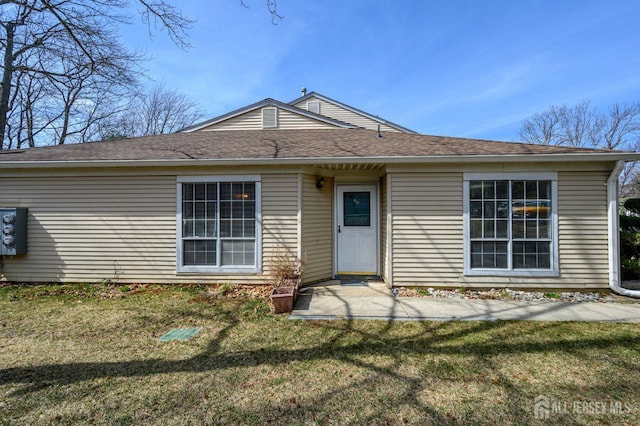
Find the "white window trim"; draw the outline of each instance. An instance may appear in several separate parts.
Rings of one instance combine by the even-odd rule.
[[[176,269],[177,273],[257,273],[261,272],[262,259],[262,244],[261,240],[262,232],[261,201],[261,177],[258,175],[227,175],[223,176],[178,176],[176,184]],[[256,242],[255,253],[255,264],[243,266],[223,266],[183,265],[182,240],[182,183],[218,183],[220,182],[255,182],[255,238]]]
[[[559,276],[559,255],[558,232],[557,172],[545,172],[543,173],[464,173],[463,192],[463,218],[464,225],[463,229],[464,269],[464,274],[470,276],[503,276],[526,277],[555,277]],[[551,219],[552,223],[551,268],[543,270],[537,269],[512,269],[511,249],[508,258],[509,269],[471,269],[470,216],[469,182],[475,180],[546,180],[551,181],[552,203]]]

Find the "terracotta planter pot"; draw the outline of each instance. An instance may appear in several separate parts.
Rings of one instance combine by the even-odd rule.
[[[296,287],[292,286],[287,286],[285,287],[278,287],[274,288],[271,294],[271,298],[274,306],[274,313],[284,313],[293,311],[294,300],[296,292]]]
[[[300,284],[300,278],[289,278],[285,280],[285,286],[290,286],[294,287],[294,303],[297,299],[298,291]]]

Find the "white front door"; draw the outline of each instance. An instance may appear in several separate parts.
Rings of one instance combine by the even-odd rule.
[[[337,274],[378,275],[378,218],[377,185],[337,185],[336,240]]]

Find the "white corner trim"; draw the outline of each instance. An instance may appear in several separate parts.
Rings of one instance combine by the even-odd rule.
[[[297,177],[297,249],[296,251],[298,260],[300,261],[304,258],[303,251],[303,240],[302,236],[303,224],[303,182],[304,178],[302,174],[298,172]]]
[[[392,197],[392,178],[391,174],[387,173],[386,178],[386,183],[385,187],[386,193],[386,212],[383,213],[386,214],[386,248],[385,269],[388,287],[393,288],[393,226],[392,222],[393,220]]]
[[[618,160],[607,181],[608,213],[608,229],[609,237],[608,241],[609,263],[609,285],[612,291],[621,295],[636,298],[640,298],[640,290],[632,290],[621,287],[620,266],[620,242],[619,238],[620,232],[619,226],[618,185],[618,180],[621,173],[625,166],[625,161]]]

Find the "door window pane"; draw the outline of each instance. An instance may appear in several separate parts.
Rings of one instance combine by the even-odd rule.
[[[344,226],[371,226],[370,211],[370,191],[363,191],[361,192],[343,192],[343,216],[344,214],[343,222]]]

